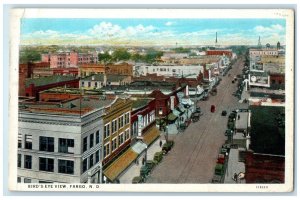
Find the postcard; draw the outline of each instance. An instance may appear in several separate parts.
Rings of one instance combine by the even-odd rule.
[[[9,78],[10,82],[9,123],[9,190],[14,191],[25,191],[168,192],[292,192],[294,185],[294,11],[287,9],[98,9],[26,9],[11,9],[10,34],[10,65]]]

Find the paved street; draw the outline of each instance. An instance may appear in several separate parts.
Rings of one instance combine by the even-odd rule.
[[[237,83],[233,83],[231,82],[234,76],[241,73],[243,66],[242,59],[238,59],[229,72],[231,76],[220,77],[223,79],[217,88],[218,92],[216,96],[210,96],[208,100],[198,102],[198,105],[201,107],[203,114],[198,122],[191,124],[185,131],[185,132],[173,137],[175,144],[174,148],[170,152],[163,160],[163,162],[156,167],[147,181],[147,183],[210,183],[214,173],[214,169],[219,149],[224,143],[226,139],[224,135],[226,128],[228,118],[221,115],[222,110],[227,110],[228,113],[233,110],[240,108],[247,108],[247,104],[238,103],[238,99],[232,95],[237,89]],[[216,113],[210,113],[210,106],[215,104],[216,108]]]

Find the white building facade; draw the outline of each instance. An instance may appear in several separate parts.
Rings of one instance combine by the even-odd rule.
[[[105,110],[101,108],[81,116],[68,114],[62,115],[58,115],[46,113],[34,113],[23,111],[19,111],[18,156],[18,171],[17,169],[18,182],[23,183],[99,183],[102,171],[101,163],[102,159],[102,146],[103,124],[102,117]]]

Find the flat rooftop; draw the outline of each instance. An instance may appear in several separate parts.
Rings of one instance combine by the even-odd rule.
[[[68,101],[61,103],[46,103],[42,102],[23,104],[19,104],[19,110],[21,111],[39,113],[57,114],[62,115],[82,115],[91,111],[105,107],[109,105],[114,101],[109,99],[107,99],[103,100],[99,98],[84,97],[80,98],[82,99],[78,98]]]
[[[243,129],[243,130],[247,129],[248,123],[248,119],[249,113],[247,112],[239,112],[237,113],[236,122],[236,129]]]
[[[250,148],[256,153],[270,154],[279,155],[285,155],[285,130],[284,126],[285,120],[285,107],[263,106],[250,106],[249,108],[251,111],[251,144]],[[283,127],[282,125],[283,122]]]
[[[79,79],[73,76],[69,76],[53,75],[55,76],[50,76],[46,77],[36,78],[26,79],[25,84],[27,88],[30,84],[34,84],[36,86],[41,86],[55,83],[67,81],[74,80],[75,80]]]

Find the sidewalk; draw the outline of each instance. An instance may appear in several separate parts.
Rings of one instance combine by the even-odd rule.
[[[127,184],[131,184],[132,182],[133,177],[141,175],[140,174],[140,169],[142,166],[142,161],[145,156],[145,150],[144,152],[140,154],[137,162],[133,162],[129,168],[119,177],[120,183]],[[153,142],[149,148],[148,146],[147,153],[147,160],[153,160],[153,158],[155,153],[161,151],[161,147],[159,145],[160,140],[161,140],[163,145],[165,143],[165,139],[163,135],[161,134],[156,141]]]

